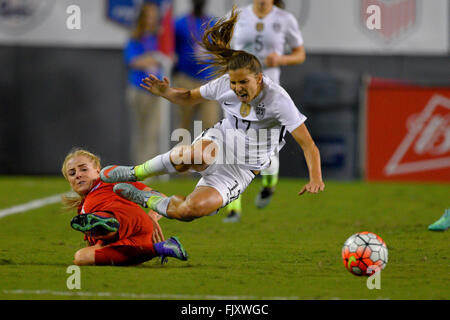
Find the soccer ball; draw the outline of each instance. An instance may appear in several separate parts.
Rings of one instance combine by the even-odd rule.
[[[388,261],[388,250],[383,239],[374,233],[368,232],[363,232],[357,233],[348,238],[343,245],[342,252],[343,263],[348,271],[355,275],[360,276],[364,275],[369,276],[385,268]]]

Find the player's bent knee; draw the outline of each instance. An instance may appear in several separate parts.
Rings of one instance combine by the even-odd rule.
[[[215,142],[208,140],[201,140],[191,145],[191,150],[190,150],[192,165],[192,169],[198,172],[200,172],[204,170],[214,163],[216,159],[218,146]]]
[[[191,167],[192,163],[191,146],[189,145],[181,145],[173,148],[170,153],[170,159],[176,170],[180,172],[188,170]]]
[[[85,250],[89,248],[82,248],[75,253],[73,263],[78,266],[94,265],[95,263],[95,250]]]
[[[197,172],[201,172],[207,169],[208,167],[208,165],[206,164],[201,164],[197,165],[193,165],[192,168],[192,169]]]

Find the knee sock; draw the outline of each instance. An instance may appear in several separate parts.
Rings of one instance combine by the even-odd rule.
[[[280,165],[279,160],[279,155],[277,154],[271,154],[273,155],[269,158],[271,162],[269,167],[264,169],[261,171],[262,181],[262,186],[265,188],[274,188],[278,182],[279,166]]]
[[[136,177],[140,180],[144,180],[146,178],[159,175],[176,172],[175,168],[170,160],[170,150],[169,152],[157,156],[134,168]]]
[[[159,214],[167,218],[172,219],[168,216],[167,211],[168,207],[172,197],[158,196],[151,196],[147,202],[148,207],[150,208]]]
[[[226,208],[226,212],[228,212],[228,213],[232,211],[241,212],[242,210],[242,206],[241,197],[240,195],[237,199],[228,204],[225,208]]]
[[[266,187],[271,188],[275,187],[278,181],[278,173],[271,175],[262,175],[262,183],[263,187]]]

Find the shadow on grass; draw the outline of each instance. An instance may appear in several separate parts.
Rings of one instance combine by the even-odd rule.
[[[150,269],[158,270],[169,269],[191,269],[189,268],[201,269],[205,268],[210,269],[228,269],[228,267],[221,265],[213,265],[190,263],[178,264],[171,264],[170,262],[162,264],[155,261],[153,262],[147,262],[143,264],[126,266],[94,266],[81,266],[84,268],[103,268],[107,267],[118,268],[127,268]],[[71,262],[35,262],[31,261],[25,262],[15,261],[11,259],[0,258],[0,266],[50,266],[67,267],[74,264]]]
[[[68,267],[66,266],[73,264],[71,263],[67,264],[69,263],[53,262],[28,262],[24,263],[22,262],[18,262],[8,259],[0,259],[0,266],[6,265],[25,266],[61,266]]]
[[[100,268],[104,267],[125,268],[133,268],[154,269],[183,269],[188,268],[199,267],[196,265],[187,264],[183,265],[170,265],[166,264],[162,265],[158,264],[150,265],[146,265],[124,266],[83,266],[83,268],[90,267],[95,267]],[[56,266],[67,267],[74,264],[72,262],[68,263],[56,262],[28,262],[24,263],[22,262],[18,262],[8,259],[0,259],[0,266],[8,266],[6,265],[15,266]]]
[[[147,269],[178,269],[195,268],[193,267],[197,268],[197,266],[195,265],[189,264],[177,265],[163,264],[165,265],[157,264],[152,265],[150,264],[145,264],[147,265],[128,266],[127,268],[133,267]]]

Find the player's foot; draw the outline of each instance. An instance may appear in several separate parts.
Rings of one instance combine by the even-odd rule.
[[[84,232],[88,232],[93,235],[103,235],[112,232],[118,231],[120,224],[115,218],[111,217],[104,217],[99,215],[93,214],[80,214],[71,219],[71,225],[72,228],[78,231]]]
[[[441,217],[441,218],[429,226],[428,229],[431,231],[444,231],[450,228],[450,208],[448,209],[446,209],[444,214]]]
[[[112,165],[106,167],[102,169],[100,173],[100,177],[103,182],[112,183],[118,182],[137,181],[137,179],[135,175],[134,168],[133,166],[122,166]]]
[[[259,193],[258,194],[255,200],[255,204],[257,208],[262,209],[266,207],[270,202],[274,194],[274,188],[268,187],[263,187]]]
[[[162,242],[156,243],[154,246],[157,253],[161,258],[161,263],[164,263],[166,261],[166,257],[172,257],[184,261],[188,260],[188,255],[185,249],[177,237],[172,237],[167,240]]]
[[[239,212],[235,210],[231,210],[229,213],[223,220],[224,223],[234,223],[239,222],[241,217]]]
[[[156,196],[160,197],[164,195],[158,192],[153,190],[149,191],[144,191],[137,188],[134,185],[126,183],[119,183],[114,186],[113,191],[117,194],[126,199],[136,203],[141,206],[147,208],[148,206],[147,202],[151,197]]]

